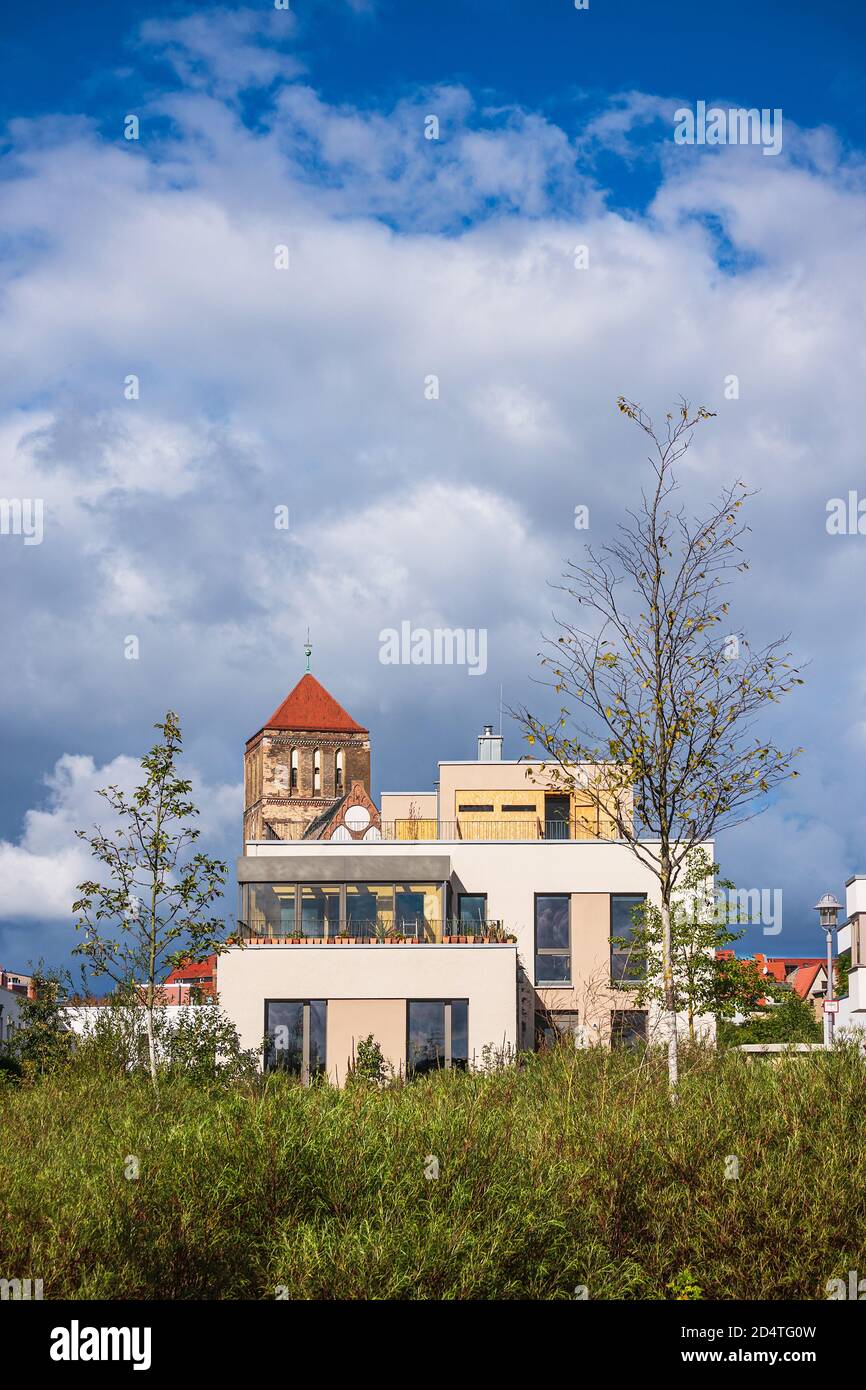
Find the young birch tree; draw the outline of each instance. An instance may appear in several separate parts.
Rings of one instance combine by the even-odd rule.
[[[689,1041],[695,1043],[699,1019],[709,1015],[721,1022],[754,1008],[766,993],[766,982],[761,979],[755,962],[732,959],[728,948],[743,937],[745,929],[731,930],[731,924],[740,921],[738,910],[729,908],[727,894],[735,889],[731,880],[717,878],[718,866],[712,863],[704,848],[695,849],[684,865],[670,914],[670,955],[677,1015],[685,1014]],[[633,927],[629,937],[612,937],[612,942],[627,953],[630,992],[637,1009],[650,1004],[663,1007],[666,1002],[663,951],[664,933],[660,909],[649,899],[633,910]],[[709,889],[716,883],[716,897]]]
[[[222,894],[227,865],[198,851],[181,864],[186,851],[201,835],[191,822],[199,813],[190,797],[192,782],[180,777],[176,766],[183,744],[178,716],[170,711],[156,727],[163,736],[140,761],[146,778],[130,797],[114,784],[99,791],[119,823],[113,832],[78,830],[77,836],[88,843],[93,857],[106,867],[108,882],[87,881],[78,885],[79,896],[73,906],[83,938],[73,953],[85,956],[94,977],[106,976],[124,991],[132,985],[143,999],[152,1081],[157,1085],[154,1015],[160,974],[165,967],[199,960],[225,949],[222,920],[208,915],[208,909]]]
[[[741,543],[746,530],[739,513],[750,494],[740,480],[727,487],[702,520],[674,503],[676,465],[690,447],[695,427],[713,417],[703,406],[693,411],[684,400],[659,432],[639,405],[619,397],[618,410],[650,440],[652,481],[612,543],[588,552],[585,565],[568,564],[561,590],[577,601],[575,621],[556,619],[560,635],[546,640],[540,660],[553,677],[548,682],[563,699],[557,720],[547,724],[524,708],[517,712],[529,742],[547,751],[553,765],[546,779],[563,792],[575,792],[657,878],[662,931],[661,951],[671,1096],[675,1099],[678,1080],[677,1017],[671,946],[671,910],[674,893],[690,853],[718,833],[757,814],[767,793],[796,772],[791,765],[799,750],[782,751],[759,732],[764,710],[802,681],[782,637],[753,652],[743,633],[725,633],[729,605],[723,595],[731,577],[748,569]]]

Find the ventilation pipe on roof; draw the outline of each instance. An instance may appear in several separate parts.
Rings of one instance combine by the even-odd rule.
[[[497,735],[493,733],[493,725],[485,725],[482,733],[477,740],[478,752],[477,756],[479,762],[498,762],[502,760],[502,747],[503,739],[501,734]]]

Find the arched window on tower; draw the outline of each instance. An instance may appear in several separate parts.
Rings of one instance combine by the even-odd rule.
[[[321,749],[316,749],[314,754],[313,789],[314,795],[318,795],[321,791]]]
[[[342,750],[338,750],[335,755],[335,790],[337,794],[341,794],[344,789],[344,754]]]
[[[297,790],[298,784],[298,763],[299,755],[297,749],[292,749],[290,761],[290,790]]]

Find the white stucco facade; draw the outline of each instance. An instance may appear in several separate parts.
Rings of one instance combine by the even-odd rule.
[[[15,991],[5,988],[0,988],[0,1045],[8,1042],[18,1022],[20,1011],[20,995]]]
[[[846,921],[838,932],[837,947],[839,952],[851,950],[851,962],[848,997],[840,1001],[839,1010],[836,1016],[836,1032],[844,1029],[862,1031],[866,1034],[866,875],[855,875],[846,882]]]
[[[221,956],[218,969],[220,1002],[238,1028],[245,1046],[260,1046],[265,1033],[265,1000],[328,1000],[328,1071],[332,1080],[340,1081],[358,1034],[389,1038],[389,1058],[399,1069],[405,1062],[406,1000],[469,1000],[469,1065],[487,1048],[520,1050],[534,1047],[539,1016],[567,1020],[583,1043],[608,1041],[618,1020],[643,1017],[647,1037],[659,1041],[663,1033],[657,1012],[637,1009],[630,992],[611,983],[612,902],[617,895],[640,896],[658,902],[658,879],[623,842],[590,840],[453,840],[440,838],[411,841],[250,841],[238,866],[239,882],[254,891],[271,884],[328,885],[332,892],[358,884],[426,882],[436,886],[440,924],[457,916],[462,895],[486,899],[486,921],[500,924],[513,943],[312,943],[254,937],[252,943]],[[550,984],[536,953],[536,900],[553,896],[568,902],[568,975]],[[701,1019],[700,1032],[712,1032],[712,1020]]]
[[[261,1048],[264,1039],[266,1000],[327,1000],[327,1073],[333,1084],[342,1084],[359,1040],[372,1033],[396,1073],[405,1068],[407,1015],[407,1000],[465,1000],[468,1004],[468,1049],[470,1065],[481,1066],[486,1048],[513,1056],[518,1045],[517,947],[505,944],[400,944],[396,945],[273,944],[231,949],[219,961],[219,1003],[236,1025],[244,1048]]]

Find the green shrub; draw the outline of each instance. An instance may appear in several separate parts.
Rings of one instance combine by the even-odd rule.
[[[16,1058],[7,1051],[0,1051],[0,1085],[17,1084],[23,1076],[23,1068]]]
[[[388,1077],[388,1067],[380,1045],[372,1033],[358,1041],[355,1056],[350,1072],[350,1081],[377,1087],[383,1085]]]
[[[18,1002],[18,1018],[14,1032],[7,1045],[10,1053],[21,1065],[25,1074],[35,1076],[46,1074],[68,1063],[72,1048],[72,1038],[66,1023],[65,1006],[69,996],[67,975],[47,967],[40,961],[32,976],[32,992],[21,996]]]
[[[743,1044],[776,1043],[818,1043],[822,1041],[823,1031],[821,1023],[817,1021],[811,1004],[791,991],[783,994],[779,1002],[767,1008],[761,1016],[737,1025],[723,1022],[718,1025],[718,1039],[721,1046],[735,1046]]]

